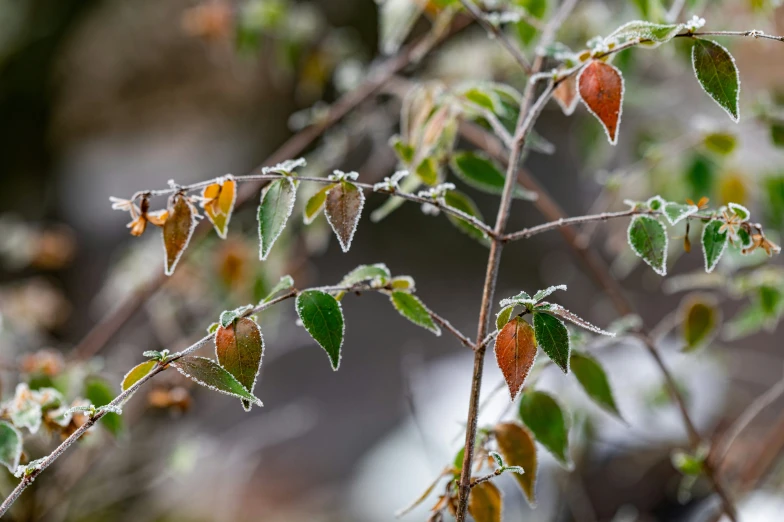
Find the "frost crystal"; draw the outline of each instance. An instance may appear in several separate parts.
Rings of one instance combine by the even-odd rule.
[[[353,171],[351,172],[344,172],[340,170],[334,170],[332,175],[329,175],[329,179],[337,182],[348,181],[356,181],[360,175],[358,173]]]
[[[405,170],[395,172],[391,177],[385,177],[383,181],[373,185],[373,191],[396,191],[400,190],[399,183],[404,178],[409,175],[409,171]]]
[[[262,168],[262,174],[266,175],[272,173],[286,174],[290,174],[297,168],[306,166],[307,162],[304,158],[299,158],[295,160],[287,160],[276,165],[272,167],[266,167]]]
[[[454,190],[456,188],[454,184],[450,183],[442,183],[430,189],[418,192],[418,196],[421,198],[430,199],[437,201],[443,198],[446,192],[450,190]]]
[[[610,337],[616,337],[615,333],[606,331],[585,320],[561,306],[562,305],[544,302],[540,305],[550,313],[557,316],[593,333],[604,335]]]
[[[432,216],[436,216],[440,214],[440,209],[436,206],[429,203],[424,203],[421,207],[422,212],[426,215]]]
[[[685,29],[692,32],[701,28],[706,25],[706,20],[696,15],[692,15],[694,16],[689,21],[684,24]]]
[[[590,39],[585,45],[590,49],[592,55],[609,52],[610,50],[608,43],[604,38],[600,36],[595,37]]]

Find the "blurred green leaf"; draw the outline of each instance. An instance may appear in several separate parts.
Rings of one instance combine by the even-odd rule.
[[[546,393],[533,390],[525,390],[519,403],[519,414],[522,421],[532,432],[538,442],[551,452],[561,464],[568,468],[572,466],[568,451],[568,423],[562,408],[554,398]]]
[[[92,404],[98,407],[104,406],[110,403],[117,395],[111,385],[104,379],[97,377],[90,377],[85,381],[84,392],[84,396]],[[107,413],[100,421],[106,429],[116,437],[122,433],[123,427],[123,422],[121,416],[115,413]]]
[[[588,354],[576,352],[572,352],[570,360],[570,366],[572,371],[580,384],[588,396],[600,406],[607,411],[613,414],[623,420],[616,404],[612,390],[605,370],[597,360]]]
[[[440,328],[434,322],[427,309],[417,297],[407,292],[399,291],[394,291],[390,297],[391,301],[396,310],[404,317],[413,323],[430,331],[439,336],[441,332]]]

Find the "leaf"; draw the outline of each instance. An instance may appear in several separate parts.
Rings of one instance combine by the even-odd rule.
[[[733,57],[723,46],[710,40],[696,39],[692,49],[692,63],[695,74],[703,90],[727,112],[733,121],[739,122],[739,107],[740,85],[739,73]]]
[[[502,502],[500,490],[490,481],[486,481],[478,484],[471,488],[469,497],[468,510],[470,514],[476,522],[501,522],[502,518]]]
[[[392,277],[389,269],[383,262],[370,265],[360,265],[344,276],[339,285],[340,286],[351,286],[360,283],[377,279],[379,279],[383,285]]]
[[[709,150],[717,154],[724,155],[729,155],[734,151],[737,145],[737,139],[735,135],[727,132],[715,132],[706,135],[703,140],[705,147]]]
[[[496,329],[500,331],[510,320],[515,307],[514,305],[503,307],[498,313],[496,319]]]
[[[329,223],[337,237],[343,252],[348,252],[360,218],[365,199],[363,191],[351,182],[343,181],[334,186],[327,194],[325,214]]]
[[[438,325],[435,324],[428,310],[417,297],[407,292],[401,291],[394,291],[390,297],[391,301],[396,310],[403,316],[415,324],[424,328],[432,332],[437,336],[441,336],[441,331]]]
[[[766,324],[768,318],[764,311],[759,303],[754,303],[736,314],[733,318],[724,325],[723,330],[723,338],[729,341],[736,340],[753,334],[761,330]]]
[[[304,213],[304,222],[306,225],[312,223],[325,206],[327,192],[335,186],[335,184],[331,184],[325,186],[315,194],[309,198],[305,206]]]
[[[547,10],[547,0],[515,0],[514,4],[525,9],[531,16],[542,21]],[[516,25],[518,36],[522,43],[526,46],[532,42],[538,31],[538,29],[524,20],[520,20]]]
[[[413,278],[409,276],[397,276],[392,278],[389,282],[389,286],[393,289],[397,290],[401,290],[410,292],[415,290],[415,282]]]
[[[411,2],[408,0],[388,0],[381,4],[380,21],[380,40],[379,45],[383,54],[389,55],[395,53],[406,38],[409,32],[418,18],[424,7],[417,2]]]
[[[524,474],[515,474],[514,478],[521,487],[530,506],[535,507],[536,503],[535,488],[537,473],[537,454],[533,436],[525,427],[515,423],[502,423],[495,426],[493,430],[499,450],[503,456],[507,466],[519,466],[523,468]]]
[[[546,393],[534,390],[530,390],[523,393],[519,406],[519,414],[521,419],[534,435],[537,441],[552,453],[560,463],[566,467],[571,469],[571,463],[568,453],[568,430],[567,421],[560,405],[553,397]]]
[[[772,143],[777,147],[784,148],[784,124],[775,122],[771,123],[770,130],[770,135]]]
[[[699,298],[691,298],[686,302],[682,308],[682,332],[684,341],[686,344],[683,351],[687,352],[692,351],[702,346],[709,341],[714,335],[720,321],[720,311],[711,303]]]
[[[681,204],[673,202],[666,202],[664,206],[663,213],[670,224],[674,226],[675,225],[684,219],[698,212],[699,208],[695,205]]]
[[[468,151],[458,151],[452,157],[450,165],[457,176],[469,185],[479,190],[492,194],[502,194],[505,183],[506,175],[494,162],[484,154]],[[531,200],[535,199],[537,195],[517,185],[514,192],[516,198]]]
[[[270,182],[262,191],[258,213],[260,248],[260,260],[266,260],[272,247],[282,232],[293,209],[296,197],[297,181],[287,177]]]
[[[598,60],[594,60],[581,70],[577,79],[581,99],[588,109],[603,125],[611,144],[616,145],[618,136],[617,132],[620,124],[622,112],[622,104],[624,93],[624,82],[621,72],[613,66]]]
[[[554,285],[539,291],[532,298],[535,302],[539,302],[553,293],[559,290],[564,291],[568,290],[566,285]]]
[[[206,200],[202,205],[208,218],[213,225],[219,237],[225,239],[227,234],[228,228],[235,204],[237,191],[237,184],[232,175],[227,175],[220,179],[218,183],[211,184],[204,188],[202,192],[202,198]]]
[[[744,206],[733,202],[728,203],[728,208],[743,222],[750,220],[750,211]]]
[[[685,475],[694,476],[702,474],[704,467],[704,457],[696,456],[680,450],[675,450],[671,456],[671,462],[676,469]]]
[[[718,263],[725,250],[728,243],[728,231],[720,232],[723,222],[717,219],[710,221],[704,226],[701,239],[705,262],[705,269],[707,273],[712,272]]]
[[[239,318],[226,327],[220,326],[215,335],[216,358],[221,366],[237,379],[240,384],[252,395],[260,369],[264,348],[263,335],[258,325],[252,320],[248,318]],[[243,407],[249,412],[250,404],[243,400]]]
[[[515,317],[502,328],[495,340],[495,354],[497,363],[503,374],[509,390],[511,399],[515,399],[519,393],[534,363],[537,351],[536,337],[533,329],[522,317]]]
[[[531,305],[533,305],[536,303],[526,292],[522,291],[520,293],[512,297],[501,300],[499,304],[503,307],[512,306],[523,306],[527,308]]]
[[[168,217],[163,226],[163,238],[165,254],[165,275],[172,275],[179,260],[189,243],[196,225],[196,212],[183,193],[176,193],[168,201]]]
[[[237,308],[233,310],[228,310],[221,313],[219,318],[219,322],[221,326],[226,327],[233,323],[237,319],[244,316],[246,314],[251,311],[254,307],[251,303]]]
[[[333,370],[337,370],[341,360],[341,349],[344,338],[345,327],[343,313],[339,302],[330,294],[317,290],[308,290],[301,293],[297,296],[295,305],[297,313],[305,328],[311,336],[326,352],[330,360]]]
[[[585,392],[588,396],[602,408],[623,420],[615,401],[614,397],[606,372],[599,362],[591,356],[585,353],[573,352],[570,359],[570,366],[572,371]]]
[[[279,280],[277,284],[271,289],[269,293],[260,303],[267,303],[273,299],[279,292],[290,289],[294,286],[294,282],[293,278],[289,275],[283,275]]]
[[[130,388],[140,380],[151,372],[158,362],[155,360],[148,360],[136,366],[126,373],[122,381],[121,388],[123,392]]]
[[[6,466],[11,473],[15,472],[20,460],[23,450],[23,438],[21,432],[10,423],[5,421],[0,421],[0,463]]]
[[[569,373],[569,363],[570,343],[568,330],[562,321],[555,317],[545,313],[539,312],[533,312],[533,319],[536,341],[552,361],[565,373]]]
[[[438,183],[438,167],[434,157],[428,156],[421,160],[414,170],[415,175],[425,184],[433,186]]]
[[[483,221],[483,218],[476,204],[466,195],[460,192],[453,190],[447,190],[444,196],[444,202],[446,205]],[[486,244],[487,238],[483,231],[477,228],[465,219],[459,218],[451,214],[447,214],[447,217],[452,224],[460,230],[468,235],[481,242]]]
[[[114,400],[116,394],[110,384],[105,379],[94,377],[89,378],[85,381],[84,394],[85,398],[92,404],[98,407],[105,406]],[[100,421],[109,432],[116,437],[122,433],[123,427],[123,422],[121,416],[116,413],[107,413]]]
[[[667,270],[666,263],[668,244],[668,237],[664,225],[657,219],[647,215],[637,215],[631,221],[628,229],[627,236],[628,241],[634,253],[649,265],[658,274],[664,276]]]
[[[673,39],[684,27],[680,24],[659,24],[638,20],[626,23],[613,32],[606,40],[616,40],[618,43],[639,38],[641,40],[640,45],[651,48],[656,47]]]
[[[577,79],[575,75],[570,75],[560,82],[553,92],[553,97],[558,104],[565,115],[570,117],[574,112],[580,99],[578,94]]]
[[[187,355],[169,363],[182,374],[195,382],[212,390],[242,399],[258,406],[264,406],[260,400],[248,392],[236,378],[214,361],[204,357]]]
[[[564,320],[567,320],[580,327],[594,333],[611,337],[615,337],[615,333],[608,331],[602,329],[585,320],[561,306],[561,305],[544,302],[536,306],[535,310],[545,311],[558,317]]]

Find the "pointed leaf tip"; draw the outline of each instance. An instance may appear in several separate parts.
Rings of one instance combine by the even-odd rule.
[[[339,302],[331,295],[319,290],[310,290],[300,293],[297,297],[295,305],[297,313],[304,327],[315,341],[325,350],[329,358],[333,370],[338,370],[341,359],[341,350],[344,338],[345,327],[343,313]]]
[[[258,214],[260,249],[260,260],[266,260],[272,247],[284,229],[293,209],[296,197],[297,181],[287,177],[273,181],[262,190]]]
[[[570,344],[569,333],[564,323],[558,318],[546,313],[535,311],[533,315],[534,329],[537,342],[552,361],[565,373],[569,373],[569,364]]]
[[[502,328],[495,340],[495,353],[497,363],[503,374],[509,390],[511,399],[515,399],[519,393],[534,363],[537,351],[536,337],[533,329],[522,317],[515,317]]]
[[[611,144],[616,145],[618,136],[618,129],[621,121],[622,111],[622,104],[624,93],[624,82],[621,72],[613,66],[599,60],[594,60],[581,70],[577,79],[580,97],[587,108],[602,124]]]
[[[176,193],[169,199],[168,208],[168,217],[163,226],[163,239],[165,255],[165,275],[172,275],[178,262],[189,243],[197,222],[197,213],[184,194]]]
[[[248,392],[242,384],[230,373],[213,360],[204,357],[188,355],[169,363],[182,374],[195,382],[212,390],[242,399],[258,406],[263,406],[260,400]]]
[[[653,217],[646,215],[637,215],[631,221],[627,233],[627,238],[630,246],[635,254],[642,259],[658,274],[663,276],[666,275],[666,266],[668,243],[668,238],[665,227],[660,221]]]
[[[325,214],[330,225],[335,233],[343,252],[348,252],[360,219],[365,200],[364,191],[349,181],[342,181],[331,188],[326,194]]]
[[[740,85],[739,73],[734,59],[727,49],[714,41],[701,39],[696,39],[692,48],[692,63],[695,74],[702,88],[721,108],[725,110],[733,121],[737,123],[739,119],[739,107]]]
[[[226,327],[220,326],[215,334],[216,357],[220,365],[226,370],[252,395],[260,369],[264,348],[263,335],[258,325],[252,320],[248,318],[239,318]]]

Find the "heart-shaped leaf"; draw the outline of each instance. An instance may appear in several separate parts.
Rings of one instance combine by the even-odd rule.
[[[325,350],[330,360],[333,370],[338,370],[341,359],[341,352],[344,336],[345,327],[343,313],[339,302],[331,295],[319,290],[310,290],[300,293],[297,297],[295,305],[297,313],[304,327],[315,341]]]
[[[415,324],[424,328],[434,333],[435,335],[440,336],[441,332],[440,328],[434,322],[428,310],[417,297],[407,292],[401,291],[394,291],[390,297],[391,301],[396,310],[403,316]]]
[[[612,390],[610,386],[609,380],[604,369],[596,359],[586,353],[572,352],[570,360],[570,366],[572,371],[580,384],[588,396],[601,407],[607,411],[622,419],[614,398]]]
[[[728,234],[726,230],[722,233],[721,229],[724,223],[721,220],[715,219],[709,222],[704,226],[701,238],[705,263],[705,269],[707,273],[712,272],[721,258],[728,244]]]
[[[123,391],[127,390],[152,371],[157,364],[157,360],[148,360],[136,366],[126,373],[122,381],[121,388]]]
[[[470,514],[476,522],[501,522],[502,518],[502,500],[500,491],[491,481],[486,481],[475,485],[471,488],[469,497],[468,510]]]
[[[5,465],[11,473],[15,472],[19,464],[23,449],[23,440],[21,432],[10,423],[5,421],[0,421],[0,464]]]
[[[739,73],[734,59],[727,49],[712,40],[696,39],[692,49],[692,63],[695,74],[704,91],[726,111],[734,122],[739,122],[739,107],[740,85]]]
[[[296,197],[297,181],[287,177],[270,182],[262,191],[258,214],[260,249],[260,259],[265,261],[275,242],[282,232],[293,209]]]
[[[493,431],[499,450],[503,457],[507,466],[520,466],[525,470],[523,474],[515,473],[514,478],[522,489],[528,502],[534,508],[536,504],[535,488],[537,473],[537,453],[533,435],[524,427],[515,423],[502,423],[495,426]]]
[[[668,237],[664,226],[660,221],[653,217],[646,215],[637,215],[631,221],[627,233],[628,242],[634,253],[649,265],[658,274],[663,276],[666,275],[666,263],[668,244]]]
[[[216,357],[220,365],[236,378],[249,393],[253,394],[264,351],[264,345],[262,333],[258,325],[252,320],[248,318],[239,318],[226,327],[220,326],[215,334]],[[242,401],[246,411],[250,409],[250,402]]]
[[[231,374],[213,360],[204,357],[188,355],[180,358],[170,363],[174,367],[182,374],[195,382],[212,390],[242,399],[258,406],[264,406],[260,400],[248,392],[242,384]]]
[[[172,275],[179,260],[188,245],[196,225],[196,211],[190,203],[185,195],[181,193],[176,193],[168,201],[168,217],[163,226],[163,238],[165,254],[165,275]]]
[[[509,389],[511,400],[515,399],[519,393],[534,363],[537,351],[536,337],[533,329],[522,317],[515,317],[502,328],[495,340],[495,353],[497,363],[503,374]]]
[[[553,362],[565,373],[569,373],[569,365],[570,343],[568,330],[561,320],[549,314],[535,311],[533,317],[536,341]]]
[[[342,181],[329,190],[326,196],[326,207],[325,211],[327,219],[337,237],[343,252],[348,252],[359,221],[365,200],[364,192],[351,182]]]
[[[583,68],[577,79],[580,97],[587,108],[603,125],[611,144],[616,145],[622,112],[622,104],[624,93],[624,82],[621,72],[613,66],[599,60],[594,60]]]
[[[529,390],[523,393],[519,406],[519,413],[522,421],[532,432],[538,442],[551,452],[562,465],[571,468],[571,463],[568,452],[568,425],[567,420],[561,407],[555,399],[546,393],[533,390]]]

